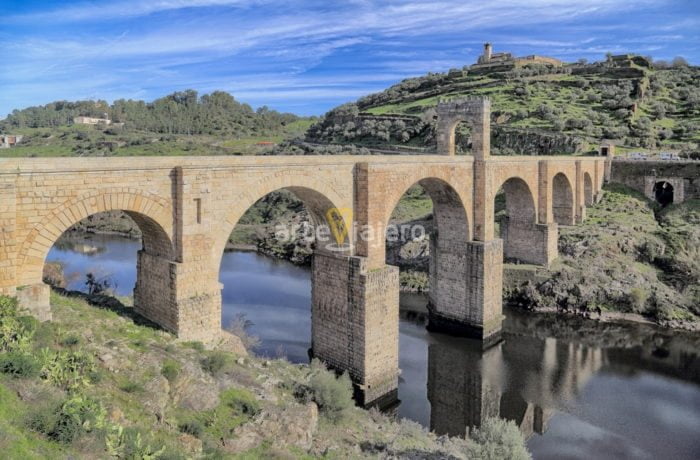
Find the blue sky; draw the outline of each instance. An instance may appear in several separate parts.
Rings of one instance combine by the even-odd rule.
[[[485,41],[493,42],[495,51],[511,51],[518,55],[545,54],[573,62],[579,58],[601,60],[606,52],[635,52],[665,60],[681,55],[693,64],[700,64],[700,0],[443,0],[439,1],[419,0],[154,0],[66,1],[0,0],[0,118],[14,109],[61,100],[129,98],[151,100],[177,90],[192,88],[204,93],[221,88],[255,107],[263,105],[300,114],[321,114],[336,105],[382,89],[402,79],[473,63]]]

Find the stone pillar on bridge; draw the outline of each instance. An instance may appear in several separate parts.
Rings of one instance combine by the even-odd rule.
[[[381,195],[385,184],[371,175],[368,163],[359,163],[355,168],[354,221],[350,239],[355,244],[351,255],[316,248],[312,264],[312,354],[337,371],[349,373],[354,385],[356,401],[363,406],[390,406],[397,401],[398,376],[399,284],[399,269],[385,264],[385,232],[383,220],[385,201]]]
[[[17,200],[16,185],[12,176],[0,176],[0,295],[16,296],[22,308],[40,321],[47,321],[52,319],[50,304],[50,287],[43,283],[30,284],[18,286],[19,282],[17,274],[17,265],[19,247],[16,237],[17,216],[16,212]]]
[[[580,160],[575,162],[575,184],[573,184],[574,190],[574,196],[575,210],[574,221],[576,224],[580,224],[585,220],[586,214],[586,209],[583,171],[582,168],[582,163]]]
[[[494,186],[493,175],[489,171],[493,162],[490,158],[490,101],[486,98],[470,99],[456,107],[466,108],[463,115],[472,125],[472,153],[474,158],[473,173],[473,215],[474,225],[473,240],[467,244],[466,304],[458,306],[434,305],[431,311],[429,327],[434,330],[444,330],[448,332],[473,336],[482,340],[485,347],[499,341],[503,317],[502,307],[503,241],[494,236],[494,203],[489,192]],[[460,312],[457,316],[453,308],[459,308]]]
[[[16,198],[15,185],[13,181],[6,179],[6,176],[0,176],[0,295],[16,296],[16,257],[17,246],[15,230],[16,222]]]
[[[312,354],[337,371],[348,372],[354,384],[356,399],[360,405],[386,407],[394,404],[397,400],[398,374],[399,294],[399,269],[388,265],[373,269],[368,267],[368,258],[315,251],[312,264]]]
[[[206,173],[177,166],[171,174],[175,220],[172,254],[147,248],[138,253],[137,284],[134,294],[135,309],[138,313],[174,333],[183,340],[210,342],[219,338],[221,329],[221,285],[218,281],[218,267],[214,267],[211,260],[212,236],[212,215],[210,191],[210,179]]]

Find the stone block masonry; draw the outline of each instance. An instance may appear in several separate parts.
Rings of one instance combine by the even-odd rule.
[[[337,255],[315,252],[312,265],[312,354],[339,371],[347,371],[355,384],[357,398],[362,405],[385,405],[395,394],[398,387],[398,353],[399,287],[398,268],[390,266],[368,270],[366,258]]]
[[[344,237],[342,254],[319,244],[312,265],[312,329],[313,353],[337,370],[349,372],[364,403],[380,403],[395,396],[398,372],[398,269],[385,264],[385,233],[393,209],[408,188],[419,183],[433,200],[436,232],[431,236],[431,328],[475,336],[488,345],[498,339],[501,323],[502,256],[545,265],[556,257],[557,223],[564,208],[569,220],[578,221],[585,216],[584,207],[599,198],[607,160],[602,157],[490,157],[489,100],[477,99],[438,105],[440,150],[447,155],[395,156],[157,157],[139,158],[38,158],[0,159],[0,294],[18,296],[24,308],[42,320],[50,320],[49,289],[41,278],[47,253],[65,230],[88,216],[107,211],[124,211],[136,222],[143,236],[143,247],[139,254],[134,299],[136,311],[184,340],[208,341],[218,336],[221,326],[221,286],[217,279],[225,243],[239,219],[257,201],[275,190],[289,190],[304,203],[315,224],[325,224],[325,217],[332,208],[340,209],[343,227],[352,230]],[[455,125],[464,120],[472,125],[473,155],[452,156]],[[509,219],[499,239],[494,234],[494,199],[501,187],[506,191]],[[365,239],[363,229],[369,229],[370,239]]]

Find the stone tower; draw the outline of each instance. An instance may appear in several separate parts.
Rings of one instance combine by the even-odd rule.
[[[492,47],[491,43],[485,43],[484,46],[484,52],[483,54],[484,62],[489,62],[492,56]]]

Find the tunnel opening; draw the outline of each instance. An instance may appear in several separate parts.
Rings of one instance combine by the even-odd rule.
[[[657,202],[664,207],[674,202],[674,189],[672,185],[668,182],[664,181],[660,181],[655,183],[653,190],[654,196]]]

